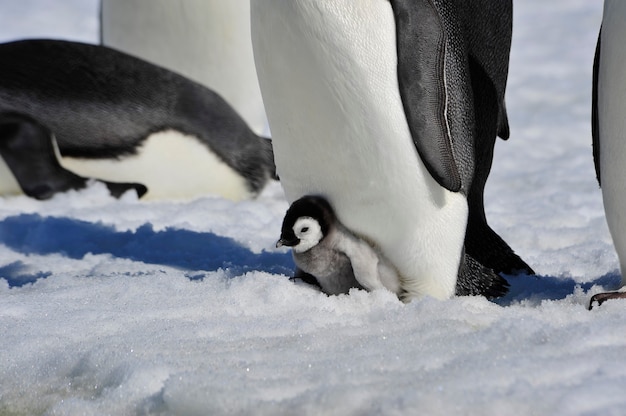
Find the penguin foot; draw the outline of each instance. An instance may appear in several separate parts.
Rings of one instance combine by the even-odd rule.
[[[123,194],[129,190],[135,190],[139,198],[140,198],[147,193],[148,189],[145,185],[137,183],[120,183],[110,182],[98,180],[106,185],[111,195],[116,198],[120,198]]]
[[[40,200],[44,200],[49,199],[56,194],[72,190],[80,190],[85,188],[92,179],[84,178],[65,170],[64,174],[56,175],[56,177],[50,180],[31,183],[22,186],[24,193],[33,198]],[[103,181],[95,179],[95,181],[101,182],[105,184],[110,194],[115,198],[120,198],[123,194],[129,190],[135,190],[140,199],[148,190],[146,186],[136,183],[118,183]]]
[[[599,306],[606,301],[612,299],[626,299],[626,292],[605,292],[603,293],[599,293],[591,297],[588,307],[588,310],[592,310],[594,302],[597,302],[598,306]]]
[[[305,272],[299,268],[296,268],[296,270],[294,276],[290,278],[291,281],[296,282],[301,281],[307,284],[317,287],[321,290],[321,286],[317,280],[314,276]]]
[[[482,295],[489,299],[493,299],[503,296],[508,293],[509,287],[509,283],[501,276],[489,268],[480,263],[475,259],[466,253],[463,257],[463,261],[459,270],[455,295],[460,296]]]
[[[484,222],[481,227],[476,224],[469,223],[465,241],[466,253],[478,262],[484,266],[491,269],[495,272],[507,275],[516,275],[520,274],[535,275],[534,270],[514,252],[512,248],[494,231]]]

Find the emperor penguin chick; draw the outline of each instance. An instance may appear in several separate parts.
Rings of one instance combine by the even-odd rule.
[[[323,292],[332,295],[347,293],[352,288],[363,288],[369,291],[384,288],[398,295],[401,295],[401,283],[398,273],[381,254],[365,241],[355,235],[340,223],[329,203],[323,197],[307,195],[294,202],[288,210],[283,221],[280,239],[275,245],[292,247],[294,261],[301,271],[316,278]]]

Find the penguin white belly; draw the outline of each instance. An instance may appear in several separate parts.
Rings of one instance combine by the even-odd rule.
[[[622,277],[622,284],[626,286],[626,118],[626,49],[623,44],[626,37],[626,3],[622,0],[605,0],[601,39],[601,55],[598,76],[598,111],[600,146],[600,160],[601,186],[607,221],[620,262]]]
[[[328,198],[342,223],[350,230],[376,245],[398,270],[409,299],[427,295],[442,299],[454,295],[467,218],[467,203],[463,194],[448,192],[430,176],[416,151],[407,123],[398,89],[395,26],[392,10],[388,1],[376,0],[322,2],[306,0],[257,0],[252,2],[252,29],[255,58],[267,113],[272,131],[276,166],[289,203],[306,194],[320,194]]]
[[[103,44],[142,58],[188,77],[216,91],[235,108],[257,134],[262,134],[266,128],[266,118],[254,64],[250,34],[249,0],[135,0],[131,1],[103,0],[101,13],[102,39]]]
[[[116,159],[87,159],[63,157],[60,161],[63,167],[79,175],[115,182],[138,182],[148,187],[148,191],[142,199],[188,199],[209,194],[220,195],[233,200],[239,200],[252,197],[244,178],[223,162],[205,146],[196,139],[172,130],[151,134],[137,150],[137,154]]]

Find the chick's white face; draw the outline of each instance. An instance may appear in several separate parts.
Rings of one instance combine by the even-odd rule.
[[[296,236],[300,241],[297,245],[293,247],[293,250],[297,252],[305,252],[318,244],[323,237],[321,227],[318,221],[310,217],[299,217],[296,221],[293,227],[293,230]]]

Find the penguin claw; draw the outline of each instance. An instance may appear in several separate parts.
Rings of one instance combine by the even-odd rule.
[[[591,297],[588,307],[588,310],[592,310],[594,302],[597,302],[598,306],[602,305],[606,301],[612,299],[626,299],[626,292],[605,292],[603,293],[599,293]]]

